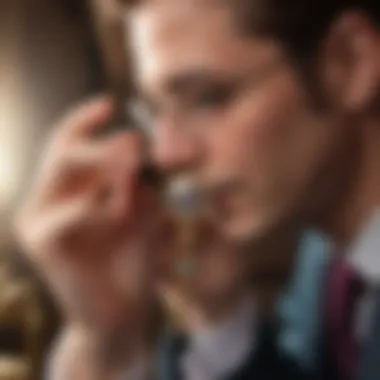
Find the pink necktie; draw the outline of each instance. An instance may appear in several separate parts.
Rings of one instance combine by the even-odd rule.
[[[341,372],[349,378],[353,378],[357,370],[358,359],[357,346],[357,341],[355,335],[355,316],[357,312],[357,304],[364,290],[364,283],[351,267],[340,258],[333,263],[329,279],[329,291],[327,312],[328,314],[328,326],[330,337],[330,343],[338,365]]]

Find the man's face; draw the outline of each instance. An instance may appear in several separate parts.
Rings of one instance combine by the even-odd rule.
[[[268,39],[247,37],[240,34],[233,22],[230,10],[225,6],[215,6],[216,1],[174,0],[140,7],[133,15],[132,39],[138,84],[153,116],[153,142],[154,158],[161,167],[170,172],[190,171],[210,192],[214,212],[224,231],[231,237],[238,240],[261,236],[288,218],[300,212],[323,190],[317,186],[320,174],[329,162],[341,134],[341,128],[310,106],[305,87],[280,45]]]

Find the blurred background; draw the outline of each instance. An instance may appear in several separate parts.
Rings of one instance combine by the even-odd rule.
[[[56,120],[68,108],[87,96],[109,89],[120,94],[128,92],[127,73],[127,58],[124,53],[120,10],[116,0],[0,0],[0,7],[0,302],[0,380],[41,379],[41,364],[52,339],[59,328],[59,317],[49,296],[45,293],[12,240],[9,227],[12,214],[28,188],[31,175],[46,136]]]

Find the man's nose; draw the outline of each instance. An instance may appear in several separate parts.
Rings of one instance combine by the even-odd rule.
[[[158,126],[152,149],[153,161],[158,167],[165,171],[181,171],[194,167],[199,159],[200,155],[200,150],[201,148],[199,142],[195,140],[195,138],[186,133],[174,125],[167,124]]]

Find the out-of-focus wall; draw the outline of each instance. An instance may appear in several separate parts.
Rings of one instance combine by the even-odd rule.
[[[23,195],[28,189],[35,165],[47,134],[52,128],[57,118],[69,107],[88,95],[94,88],[99,71],[94,50],[94,41],[87,20],[78,9],[84,0],[0,0],[0,270],[4,261],[12,267],[18,280],[9,280],[1,289],[3,294],[20,280],[27,279],[32,285],[33,293],[38,299],[38,307],[43,315],[43,327],[38,337],[37,357],[43,356],[55,333],[59,323],[59,314],[54,306],[44,285],[38,279],[13,243],[9,228],[11,217]],[[2,335],[5,331],[9,336],[7,326],[0,319],[0,338],[2,353],[6,348],[7,338]],[[37,369],[41,363],[37,360],[33,360]],[[35,378],[41,378],[40,374],[36,373]]]
[[[50,129],[53,122],[67,107],[88,94],[90,77],[89,42],[88,34],[78,18],[73,17],[58,0],[1,0],[0,5],[0,252],[6,249],[9,239],[7,228],[10,216],[19,198],[18,195],[28,187],[28,181],[46,133]]]

